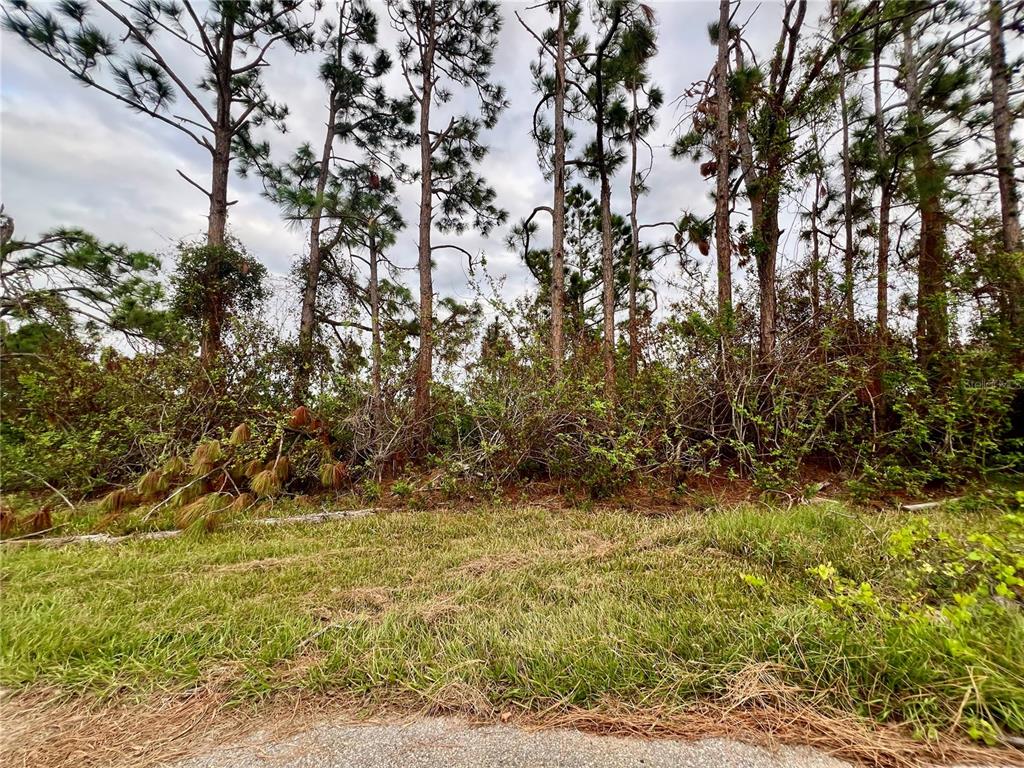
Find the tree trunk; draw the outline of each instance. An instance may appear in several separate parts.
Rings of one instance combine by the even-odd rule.
[[[886,357],[889,342],[888,323],[888,283],[890,236],[890,215],[893,185],[893,173],[889,168],[885,131],[884,107],[881,85],[881,44],[877,27],[874,32],[873,72],[874,121],[877,160],[879,172],[880,199],[878,221],[876,302],[876,336],[875,387],[879,400],[878,410],[884,420],[887,413],[887,399],[885,383]]]
[[[611,194],[607,171],[602,171],[600,198],[602,237],[602,270],[603,292],[602,296],[603,318],[602,359],[603,357],[605,395],[610,400],[615,401],[615,328],[614,319],[615,309],[613,249],[611,227],[610,198]]]
[[[605,100],[605,87],[603,67],[606,50],[614,35],[621,17],[621,9],[616,5],[616,12],[606,35],[596,49],[595,66],[595,89],[596,161],[600,178],[600,205],[602,244],[603,322],[602,355],[604,367],[604,385],[606,398],[614,403],[616,378],[615,367],[615,313],[614,268],[610,202],[611,196],[610,179],[606,161],[604,141]]]
[[[718,39],[718,52],[716,70],[717,110],[716,151],[716,174],[715,223],[718,301],[718,311],[720,322],[724,322],[732,313],[731,242],[729,204],[730,149],[729,145],[731,134],[729,122],[730,96],[728,85],[728,63],[730,0],[721,0]]]
[[[814,179],[815,190],[814,199],[811,215],[811,237],[812,257],[810,267],[810,290],[812,327],[816,333],[820,330],[821,322],[820,275],[821,266],[818,221],[818,217],[820,206],[820,192],[822,184],[820,173],[816,173]],[[815,148],[817,151],[817,138],[815,134]]]
[[[915,153],[914,163],[915,177],[919,184],[925,185],[925,192],[919,192],[919,199],[921,223],[919,249],[918,290],[918,314],[917,331],[920,364],[937,380],[941,378],[942,356],[948,344],[948,315],[946,291],[946,268],[944,234],[945,221],[938,193],[927,189],[938,184],[939,172],[930,152]]]
[[[628,367],[630,377],[635,377],[638,370],[638,357],[639,349],[637,307],[638,273],[639,233],[637,213],[639,190],[637,171],[637,136],[636,121],[637,99],[635,87],[632,93],[632,112],[629,131],[631,154],[630,179],[630,213],[631,243],[629,269],[628,309],[629,355]]]
[[[777,287],[776,268],[779,237],[778,216],[780,201],[777,187],[765,194],[762,209],[755,235],[758,241],[755,248],[760,300],[759,325],[759,352],[761,360],[768,364],[775,356],[777,343]],[[777,169],[766,173],[769,183],[780,178],[781,170]]]
[[[380,326],[380,304],[378,270],[379,256],[375,233],[371,221],[369,237],[369,298],[371,318],[371,411],[374,449],[378,451],[383,422],[381,371],[382,348]]]
[[[780,178],[781,170],[773,160],[760,176],[754,164],[753,148],[748,120],[741,110],[737,120],[737,134],[740,152],[740,161],[751,212],[752,249],[757,267],[759,291],[759,355],[763,363],[769,361],[775,355],[776,335],[776,263],[779,232],[778,225],[779,191],[777,182]],[[737,70],[741,72],[744,68],[743,45],[736,45],[735,52]]]
[[[432,152],[430,130],[430,112],[433,86],[434,22],[432,6],[424,11],[430,15],[430,25],[427,31],[428,44],[423,56],[422,88],[420,96],[420,111],[419,132],[421,176],[419,223],[418,262],[420,302],[419,313],[419,347],[415,380],[414,411],[413,415],[414,423],[415,452],[422,458],[429,448],[431,420],[432,345],[433,305],[431,242],[432,214]]]
[[[207,243],[211,246],[223,246],[226,240],[227,207],[228,209],[227,193],[230,168],[230,147],[231,137],[229,131],[219,129],[215,135],[212,162],[212,177],[208,219]]]
[[[227,195],[231,156],[232,121],[231,114],[232,95],[231,74],[234,45],[233,22],[225,15],[215,78],[217,92],[216,119],[212,157],[212,173],[208,220],[207,245],[212,249],[208,256],[211,262],[206,265],[210,275],[216,276],[219,272],[219,249],[225,247],[228,203]],[[200,358],[204,367],[212,366],[222,345],[223,311],[223,298],[216,294],[211,294],[207,303],[207,311],[200,341]]]
[[[1011,139],[1012,119],[1009,104],[1009,81],[1003,35],[1002,6],[1000,0],[991,0],[989,8],[990,48],[993,121],[1000,200],[1003,248],[1008,252],[1015,252],[1020,248],[1021,230],[1019,215],[1019,194],[1014,175],[1014,159]]]
[[[884,348],[887,344],[888,336],[888,273],[890,238],[890,213],[892,193],[892,178],[889,170],[885,134],[884,105],[882,98],[880,66],[881,50],[877,28],[874,34],[873,72],[874,115],[876,148],[881,196],[879,210],[878,233],[876,321],[879,345]]]
[[[229,149],[230,137],[218,132],[215,138],[215,146],[213,156],[213,175],[211,187],[207,241],[208,246],[206,271],[211,277],[211,284],[215,283],[220,270],[219,260],[222,255],[220,251],[226,244],[227,190],[230,161]],[[218,293],[210,292],[206,304],[206,310],[200,342],[200,355],[203,366],[208,367],[214,363],[222,347],[223,315],[223,299]]]
[[[555,85],[554,99],[553,220],[551,307],[551,354],[556,378],[560,378],[564,357],[565,256],[564,250],[565,228],[565,155],[564,115],[566,90],[566,61],[565,0],[558,0],[558,23],[556,35]]]
[[[920,230],[918,248],[918,306],[917,329],[918,359],[933,385],[941,383],[943,376],[943,356],[948,343],[948,315],[946,293],[946,267],[944,233],[945,219],[941,205],[942,177],[929,143],[921,107],[911,22],[904,25],[904,61],[907,98],[907,117],[912,143],[912,161],[915,189],[920,219]]]
[[[336,131],[337,101],[333,88],[329,98],[328,121],[317,182],[315,203],[311,212],[309,254],[302,296],[299,334],[298,339],[298,357],[293,396],[296,403],[301,404],[307,396],[313,364],[313,340],[316,324],[315,314],[319,281],[322,267],[322,255],[320,245],[320,234],[323,209],[323,196],[329,175],[330,161]]]
[[[853,184],[850,154],[850,124],[846,85],[846,70],[845,63],[840,55],[839,74],[839,87],[842,134],[842,162],[844,185],[844,211],[843,215],[845,236],[843,264],[844,270],[844,283],[843,287],[844,307],[847,323],[852,327],[855,322],[854,269],[854,259],[855,251],[853,237]]]

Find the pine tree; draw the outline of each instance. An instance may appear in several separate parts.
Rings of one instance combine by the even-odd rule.
[[[629,150],[629,173],[631,246],[629,256],[629,287],[628,318],[629,350],[628,369],[631,377],[635,377],[638,369],[639,345],[638,296],[641,252],[638,213],[638,201],[640,194],[646,191],[646,179],[652,169],[642,170],[638,164],[640,146],[656,124],[657,114],[664,100],[661,89],[651,85],[648,66],[656,51],[656,31],[652,15],[642,14],[631,20],[623,33],[617,57],[618,77],[623,83],[624,99],[614,109],[610,121]],[[641,94],[644,99],[643,105],[639,101]]]
[[[730,213],[731,198],[730,187],[731,149],[732,133],[730,123],[731,97],[729,83],[729,52],[731,36],[730,0],[720,0],[719,20],[713,36],[717,51],[714,79],[716,110],[715,159],[716,166],[715,229],[717,271],[717,305],[719,317],[727,322],[732,313],[732,279]]]
[[[572,143],[572,133],[566,126],[566,118],[579,117],[581,109],[570,87],[569,68],[577,65],[587,42],[579,33],[582,6],[577,0],[554,0],[547,4],[547,10],[555,16],[555,26],[540,35],[533,31],[517,13],[520,23],[539,43],[539,58],[531,67],[535,87],[540,95],[531,131],[537,146],[542,168],[553,182],[552,204],[550,209],[541,205],[530,217],[543,210],[549,210],[552,221],[552,239],[550,281],[550,344],[555,378],[560,377],[565,354],[564,331],[565,273],[566,185],[571,164],[567,161],[567,149]],[[549,126],[542,118],[543,110],[549,102],[553,105],[553,126]],[[553,62],[552,71],[548,71],[545,63],[549,57]]]
[[[1010,74],[1006,59],[1002,0],[990,0],[988,8],[989,50],[994,137],[1001,212],[1001,230],[1003,247],[1008,252],[1014,252],[1020,249],[1021,235],[1019,191],[1014,174],[1016,165],[1014,161],[1012,139],[1013,114],[1010,104]]]
[[[287,107],[270,99],[261,77],[271,49],[280,42],[303,48],[310,40],[311,21],[302,21],[297,0],[265,0],[256,3],[213,0],[206,9],[198,10],[187,0],[180,3],[169,0],[63,0],[53,7],[22,0],[14,0],[3,7],[4,24],[33,48],[63,67],[75,80],[183,133],[210,155],[211,177],[208,187],[178,171],[179,175],[209,199],[207,239],[210,276],[221,273],[216,261],[227,244],[228,187],[231,165],[241,147],[252,141],[251,129],[268,123],[283,129]],[[226,316],[223,308],[213,304],[204,322],[201,343],[203,361],[210,363],[216,357]],[[197,56],[206,70],[198,83],[191,84],[173,62]],[[108,34],[91,20],[95,14],[103,17],[102,23],[117,29],[117,34]]]
[[[602,31],[593,53],[592,61],[588,66],[593,84],[590,98],[594,113],[595,139],[590,151],[591,173],[599,179],[600,195],[602,274],[602,298],[603,320],[602,351],[605,397],[614,403],[616,389],[614,267],[611,203],[611,176],[614,168],[623,161],[621,154],[606,144],[606,137],[609,104],[617,84],[613,79],[615,73],[608,65],[615,55],[613,46],[620,32],[627,9],[625,0],[613,0],[597,5],[598,23]]]
[[[493,128],[506,103],[503,89],[489,80],[501,19],[498,4],[489,0],[387,0],[392,25],[401,35],[398,51],[403,75],[419,112],[419,240],[418,249],[420,342],[415,381],[414,414],[416,452],[425,455],[430,439],[434,331],[432,263],[433,252],[451,245],[433,245],[432,231],[435,226],[442,232],[462,232],[470,223],[485,234],[508,216],[495,205],[495,191],[472,169],[488,152],[480,137],[483,130]],[[452,100],[452,85],[472,90],[479,99],[480,115],[453,116],[443,128],[432,123],[432,109]]]
[[[375,159],[371,157],[366,161],[347,166],[341,173],[340,182],[344,190],[341,209],[327,212],[335,227],[326,246],[326,268],[334,284],[342,284],[350,296],[360,305],[365,307],[370,321],[368,331],[370,335],[370,387],[371,444],[376,453],[380,454],[385,415],[382,388],[382,370],[384,351],[384,301],[382,297],[382,269],[395,270],[386,255],[405,225],[399,210],[395,175],[377,176]],[[350,270],[345,269],[342,262],[345,255],[352,262],[362,265],[366,270],[365,279],[360,279]]]
[[[575,337],[579,345],[603,338],[603,263],[601,247],[603,237],[600,201],[581,184],[575,184],[566,193],[565,281],[566,325],[568,333]],[[551,279],[552,262],[549,249],[532,247],[532,241],[537,232],[537,226],[530,218],[512,228],[508,244],[518,252],[540,287],[540,300],[547,303],[553,283]],[[627,217],[613,212],[611,219],[614,264],[613,293],[616,312],[627,307],[630,283],[629,264],[632,251],[632,228]],[[651,269],[653,260],[652,249],[643,246],[638,253],[637,266],[640,275]]]
[[[80,229],[60,229],[48,232],[32,241],[15,239],[13,219],[0,211],[4,231],[0,244],[0,320],[6,338],[14,333],[22,342],[31,337],[47,337],[54,331],[70,338],[81,331],[93,336],[110,329],[132,339],[160,340],[164,338],[168,318],[159,306],[164,294],[158,279],[160,261],[150,254],[131,250],[122,245],[107,243]],[[4,339],[9,350],[13,337]]]
[[[318,71],[326,89],[327,109],[323,147],[317,155],[308,143],[301,146],[286,165],[274,166],[264,152],[245,158],[250,166],[256,166],[263,177],[268,197],[281,207],[287,219],[309,225],[308,252],[301,274],[301,307],[293,397],[299,404],[307,397],[313,365],[315,332],[322,319],[317,314],[317,297],[323,260],[321,240],[325,217],[335,215],[344,208],[345,190],[340,179],[352,163],[361,161],[364,155],[371,158],[364,171],[368,182],[378,178],[380,166],[395,167],[400,149],[412,145],[415,137],[408,128],[414,118],[411,99],[398,100],[389,98],[381,82],[393,64],[388,54],[377,46],[377,17],[363,0],[344,0],[337,5],[338,19],[326,21],[318,47],[326,53]]]
[[[782,31],[772,56],[765,64],[748,67],[742,42],[733,47],[738,89],[738,102],[736,128],[741,172],[751,211],[751,232],[746,245],[754,256],[759,294],[759,354],[763,362],[775,358],[777,346],[777,265],[781,230],[779,224],[780,209],[800,130],[815,115],[827,107],[832,98],[838,96],[835,77],[826,77],[845,41],[862,33],[870,21],[869,13],[863,8],[851,13],[842,34],[798,57],[805,28],[807,4],[804,0],[787,0],[783,8]]]

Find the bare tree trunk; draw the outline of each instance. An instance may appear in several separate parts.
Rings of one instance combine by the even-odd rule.
[[[754,164],[753,148],[747,116],[741,112],[737,120],[737,134],[740,152],[741,168],[751,209],[753,248],[757,268],[759,291],[759,356],[764,363],[774,356],[776,340],[776,259],[778,239],[778,220],[779,190],[771,186],[773,178],[777,180],[780,170],[773,164],[759,176]],[[735,49],[736,66],[738,71],[744,70],[743,45],[737,45]]]
[[[432,151],[430,131],[430,112],[433,86],[434,26],[433,9],[429,6],[425,12],[432,15],[427,33],[429,40],[427,49],[423,56],[422,88],[420,96],[420,114],[419,131],[421,174],[419,225],[418,260],[420,302],[419,315],[419,348],[415,381],[414,410],[414,425],[415,451],[422,457],[428,449],[430,440],[433,327],[433,303],[431,233],[432,223]]]
[[[717,111],[716,150],[716,174],[715,225],[717,268],[718,310],[720,321],[731,315],[732,307],[731,242],[729,204],[730,149],[729,145],[731,134],[729,122],[730,98],[728,83],[728,67],[730,0],[720,0],[720,13],[718,37],[718,55],[716,69]]]
[[[635,377],[638,369],[638,355],[639,349],[637,308],[639,233],[637,211],[639,192],[637,172],[637,140],[636,117],[637,103],[636,88],[632,93],[632,111],[629,130],[631,153],[630,180],[629,188],[631,205],[630,210],[631,243],[629,269],[628,308],[629,354],[628,366],[630,377]]]
[[[998,180],[1000,198],[1003,247],[1008,252],[1015,252],[1020,248],[1021,230],[1019,215],[1019,193],[1014,176],[1014,162],[1011,138],[1012,120],[1009,104],[1009,82],[1003,33],[1002,0],[991,0],[989,8],[990,46],[993,118]]]
[[[920,218],[918,273],[918,298],[917,337],[919,362],[933,383],[940,383],[943,377],[943,354],[948,344],[948,314],[946,296],[946,267],[944,233],[945,219],[941,204],[941,175],[924,131],[924,120],[921,109],[911,21],[904,24],[904,61],[907,98],[907,118],[913,143],[912,162],[916,194]]]
[[[208,220],[207,243],[211,246],[224,246],[226,239],[227,208],[228,204],[227,197],[228,181],[230,169],[230,135],[225,131],[218,131],[215,137],[212,168],[212,179]]]
[[[380,304],[378,270],[379,258],[376,236],[372,230],[372,222],[369,237],[369,298],[371,318],[371,409],[374,449],[379,449],[378,443],[382,431],[383,421],[381,370],[382,347],[380,325]]]
[[[604,366],[604,380],[605,396],[614,403],[616,382],[615,363],[615,324],[614,263],[610,206],[611,190],[604,145],[605,95],[605,85],[603,67],[607,47],[610,43],[621,19],[621,11],[618,7],[606,34],[596,49],[595,66],[595,88],[596,162],[600,177],[600,205],[602,240],[603,322],[602,355]]]
[[[880,346],[885,347],[888,339],[888,274],[890,239],[890,212],[892,193],[892,182],[889,172],[885,132],[884,105],[882,98],[880,66],[881,50],[877,28],[874,34],[873,74],[874,113],[877,160],[880,171],[881,196],[879,209],[878,232],[876,322]]]
[[[918,291],[918,318],[917,329],[920,363],[926,369],[939,375],[942,362],[941,357],[948,344],[948,314],[946,294],[946,268],[944,248],[944,230],[945,220],[938,194],[928,191],[919,197],[921,224],[919,248]],[[940,171],[927,151],[914,159],[915,176],[926,184],[933,183]]]
[[[303,402],[307,396],[313,363],[313,339],[316,326],[315,314],[319,281],[322,268],[322,255],[320,245],[320,235],[323,210],[323,196],[329,175],[330,160],[336,131],[337,103],[335,92],[332,88],[329,98],[328,121],[316,189],[316,198],[310,217],[309,259],[307,263],[302,297],[298,345],[298,358],[293,397],[297,404]]]
[[[766,363],[774,358],[777,345],[777,254],[779,238],[778,215],[780,202],[778,188],[765,195],[759,226],[755,231],[755,237],[760,241],[755,249],[759,289],[760,308],[759,321],[759,353],[762,361]],[[782,169],[776,169],[765,175],[769,179],[778,179]]]
[[[876,334],[875,387],[879,397],[879,413],[885,419],[888,408],[885,383],[886,357],[889,342],[888,323],[888,283],[890,236],[890,213],[893,188],[893,177],[889,168],[885,132],[884,106],[881,87],[881,45],[877,26],[874,33],[873,70],[874,121],[877,160],[879,169],[880,199],[878,221],[876,302]]]
[[[212,175],[209,202],[207,245],[217,249],[222,248],[226,242],[228,181],[230,172],[232,125],[231,110],[232,99],[231,78],[232,58],[234,47],[233,23],[225,16],[225,27],[220,38],[220,53],[218,59],[218,70],[214,73],[217,92],[216,117],[212,158]],[[204,368],[212,365],[219,353],[222,344],[223,314],[223,299],[218,295],[212,295],[209,299],[200,344],[200,357]],[[207,268],[213,276],[219,272],[219,263],[208,263]],[[219,257],[218,251],[213,251],[207,256],[215,262]]]
[[[554,99],[553,220],[551,305],[551,352],[556,379],[561,376],[564,354],[565,256],[564,250],[565,228],[565,157],[566,153],[564,127],[564,119],[566,88],[566,58],[565,54],[566,38],[565,0],[558,0],[558,23],[556,37],[555,83]]]
[[[821,268],[818,217],[820,206],[820,193],[822,182],[820,173],[816,173],[814,179],[815,190],[814,199],[811,215],[811,237],[812,257],[810,267],[810,290],[812,329],[816,332],[820,330],[821,324],[820,271]],[[817,150],[817,136],[815,136],[815,147]]]
[[[600,202],[602,234],[602,270],[603,292],[602,297],[603,319],[602,355],[604,367],[604,378],[605,394],[608,399],[614,401],[616,376],[615,371],[615,331],[614,316],[615,310],[613,249],[611,229],[610,196],[610,185],[607,172],[603,170],[601,183]]]
[[[842,131],[842,161],[844,184],[844,231],[845,237],[843,262],[844,272],[844,306],[847,323],[852,327],[855,321],[854,270],[853,210],[853,184],[850,154],[850,124],[846,85],[846,68],[845,63],[840,55],[839,78],[839,88]]]

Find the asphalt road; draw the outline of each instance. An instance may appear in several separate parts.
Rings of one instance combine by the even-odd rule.
[[[709,739],[693,742],[639,739],[598,736],[570,730],[526,731],[507,725],[475,727],[453,718],[427,718],[396,724],[324,724],[282,739],[258,733],[239,743],[173,764],[173,768],[588,768],[846,768],[850,764],[806,748],[782,748],[771,750],[724,739]]]

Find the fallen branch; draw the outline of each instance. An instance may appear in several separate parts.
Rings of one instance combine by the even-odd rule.
[[[73,503],[69,500],[67,496],[57,488],[38,475],[28,470],[22,470],[22,473],[29,476],[42,483],[55,494],[60,497],[71,510],[75,511],[76,509]]]
[[[342,519],[367,516],[378,512],[382,508],[368,508],[357,510],[346,510],[330,512],[321,512],[289,517],[265,518],[241,522],[237,525],[247,524],[266,525],[276,525],[309,522],[314,523],[323,523]]]
[[[179,529],[126,534],[120,536],[103,533],[84,534],[71,536],[44,538],[21,538],[0,540],[1,544],[13,546],[28,544],[38,544],[48,547],[58,547],[70,544],[84,543],[97,544],[115,544],[126,541],[162,540],[179,536],[184,532]],[[252,525],[274,526],[287,524],[306,523],[320,524],[338,520],[367,516],[378,512],[381,508],[364,509],[314,513],[289,517],[263,518],[235,522],[225,527],[230,528]]]
[[[900,504],[901,509],[913,512],[926,510],[939,507],[943,505],[960,501],[964,497],[953,497],[945,499],[911,504]]]

